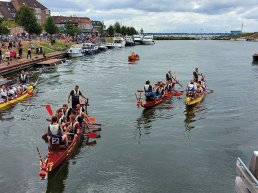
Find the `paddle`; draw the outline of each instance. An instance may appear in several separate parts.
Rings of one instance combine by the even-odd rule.
[[[89,133],[85,133],[84,136],[91,138],[98,138],[98,135],[97,134],[92,132],[87,132]],[[77,133],[65,133],[68,135],[74,135]]]
[[[53,116],[53,112],[51,107],[50,104],[48,104],[45,106],[47,111],[51,117]]]
[[[177,83],[182,87],[183,87],[173,76],[172,77],[176,82]]]

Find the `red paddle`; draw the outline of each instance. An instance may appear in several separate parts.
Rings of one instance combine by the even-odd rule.
[[[97,138],[97,134],[92,132],[89,132],[85,134],[84,135],[90,138]]]
[[[44,107],[46,107],[46,109],[50,116],[54,115],[53,114],[52,108],[51,108],[50,104],[48,104]]]

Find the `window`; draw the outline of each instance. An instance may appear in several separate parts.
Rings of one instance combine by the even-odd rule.
[[[47,15],[51,14],[50,13],[50,10],[47,9],[45,10]]]
[[[41,15],[36,15],[36,17],[39,21],[41,19]]]
[[[41,12],[40,8],[35,8],[35,14],[41,14]]]

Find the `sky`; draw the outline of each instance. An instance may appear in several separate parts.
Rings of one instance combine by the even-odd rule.
[[[98,20],[103,21],[107,27],[118,21],[121,25],[132,26],[139,31],[142,27],[145,32],[169,32],[178,33],[185,32],[189,33],[222,32],[229,32],[232,30],[240,30],[243,23],[243,32],[254,32],[258,31],[258,0],[37,0],[51,10],[51,15],[62,15],[69,16],[73,15],[78,16],[84,16],[88,17],[92,20]]]

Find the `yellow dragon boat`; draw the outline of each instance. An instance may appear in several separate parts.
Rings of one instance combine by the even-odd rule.
[[[205,95],[205,91],[203,91],[199,96],[194,98],[192,97],[187,96],[185,99],[185,104],[188,106],[190,106],[198,103],[203,100],[203,99]]]
[[[32,96],[34,91],[35,91],[36,86],[37,82],[33,85],[29,85],[27,88],[27,91],[26,91],[21,95],[16,98],[3,103],[0,103],[0,109],[3,109],[8,107],[23,100],[28,97]]]

